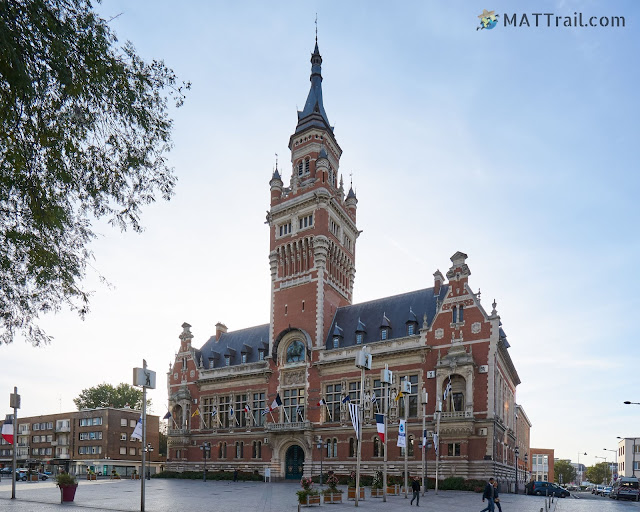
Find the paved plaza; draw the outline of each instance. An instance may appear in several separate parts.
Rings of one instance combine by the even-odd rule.
[[[145,510],[151,512],[203,510],[209,512],[236,512],[245,511],[268,512],[296,511],[298,507],[295,492],[301,488],[298,483],[280,483],[203,481],[167,479],[153,479],[146,482],[146,503]],[[74,503],[60,504],[60,492],[53,481],[41,482],[16,482],[16,500],[11,500],[11,483],[9,479],[3,478],[0,484],[0,510],[8,512],[25,512],[58,511],[66,509],[131,512],[140,510],[140,481],[124,480],[118,481],[104,480],[80,482]],[[431,512],[479,512],[483,507],[481,494],[453,491],[440,491],[437,496],[431,489],[420,501],[420,509]],[[501,500],[504,512],[538,512],[544,508],[544,497],[503,494]],[[359,503],[359,510],[370,511],[392,511],[408,509],[410,500],[401,496],[391,496],[385,504],[380,498],[370,499],[367,488],[367,498]],[[320,508],[335,512],[354,509],[354,502],[346,500],[346,489],[343,503],[311,507],[307,510]],[[580,500],[568,499],[564,510],[581,510],[568,505],[579,504]]]

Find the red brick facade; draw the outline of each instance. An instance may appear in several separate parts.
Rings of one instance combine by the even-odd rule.
[[[208,467],[263,471],[267,465],[276,478],[318,474],[322,458],[323,468],[345,474],[355,467],[355,436],[343,397],[349,396],[352,402],[360,401],[360,371],[354,365],[354,357],[364,343],[373,355],[373,368],[365,376],[362,471],[369,474],[381,466],[383,458],[377,439],[374,414],[383,400],[379,379],[385,364],[395,373],[390,398],[396,397],[403,376],[411,382],[411,393],[407,399],[410,473],[419,473],[421,454],[422,411],[418,391],[425,389],[429,397],[426,408],[427,431],[435,432],[435,403],[444,402],[440,425],[440,476],[514,478],[516,434],[515,394],[519,379],[508,352],[508,345],[495,304],[487,311],[469,285],[470,271],[464,253],[456,252],[446,278],[436,270],[432,287],[363,304],[351,304],[355,274],[356,216],[357,199],[351,188],[346,195],[338,171],[341,150],[328,123],[318,90],[321,59],[317,47],[312,57],[312,90],[290,141],[292,174],[289,186],[285,187],[277,169],[270,182],[271,209],[268,218],[270,232],[271,316],[268,324],[240,331],[220,330],[199,349],[194,348],[189,324],[183,324],[180,349],[168,378],[170,420],[168,468],[178,470],[202,470],[203,460],[202,444],[206,441],[212,444]],[[399,419],[404,415],[404,402],[392,400],[388,411],[389,427],[388,459],[390,473],[399,473],[404,460],[396,446]],[[427,454],[428,475],[435,475],[435,453],[432,448]],[[278,395],[284,406],[262,415]],[[443,394],[449,381],[452,387],[445,403]]]

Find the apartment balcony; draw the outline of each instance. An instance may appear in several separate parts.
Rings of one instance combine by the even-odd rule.
[[[59,442],[58,444],[58,441],[51,441],[51,446],[58,446]]]
[[[308,421],[301,422],[275,423],[268,423],[264,426],[266,431],[276,432],[283,432],[294,431],[307,430],[311,429],[311,423]]]
[[[70,459],[70,454],[58,454],[54,457],[57,459]]]
[[[56,426],[55,431],[57,433],[69,433],[71,430],[70,426]]]

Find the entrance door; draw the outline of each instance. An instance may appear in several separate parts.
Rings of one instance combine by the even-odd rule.
[[[302,448],[294,444],[293,446],[289,447],[286,453],[285,462],[285,479],[301,479],[303,474],[304,456],[304,452]]]

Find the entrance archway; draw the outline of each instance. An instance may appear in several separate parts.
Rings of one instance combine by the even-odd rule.
[[[297,445],[292,445],[287,450],[285,458],[285,479],[301,479],[303,475],[304,459],[305,458],[303,449]]]

